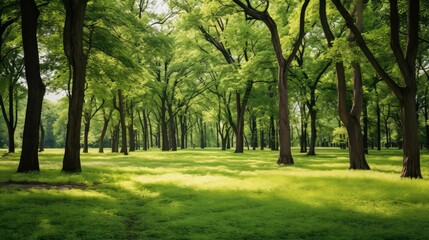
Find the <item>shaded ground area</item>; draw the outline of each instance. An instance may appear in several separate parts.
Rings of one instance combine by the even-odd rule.
[[[66,190],[75,189],[79,189],[84,190],[88,188],[89,187],[85,184],[71,184],[51,183],[30,182],[17,182],[11,181],[4,183],[0,183],[0,188],[3,187],[11,187],[25,189],[48,189],[46,190],[53,189]]]

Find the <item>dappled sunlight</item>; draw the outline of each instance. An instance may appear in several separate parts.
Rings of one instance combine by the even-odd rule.
[[[392,151],[387,156],[377,153],[367,156],[372,171],[348,170],[347,152],[330,149],[322,149],[317,156],[294,155],[295,164],[291,166],[280,166],[276,164],[277,152],[267,151],[247,151],[243,154],[211,150],[183,150],[176,152],[162,152],[158,150],[133,152],[129,155],[88,153],[82,160],[83,172],[76,174],[61,174],[61,157],[57,150],[41,154],[41,173],[17,174],[14,159],[0,159],[0,177],[1,181],[65,184],[84,184],[87,189],[38,189],[7,186],[0,188],[0,193],[4,201],[0,201],[0,209],[5,213],[0,218],[0,230],[2,221],[11,223],[11,219],[18,218],[6,235],[29,224],[29,214],[37,216],[36,225],[27,230],[27,235],[37,238],[61,238],[82,239],[89,233],[108,239],[229,239],[233,236],[242,239],[278,239],[282,237],[293,239],[331,238],[333,231],[348,239],[368,239],[368,233],[355,230],[365,225],[373,238],[383,238],[390,235],[388,229],[393,227],[399,231],[409,233],[415,228],[403,223],[403,219],[411,215],[418,226],[423,226],[429,213],[429,193],[427,180],[400,179],[401,157],[400,152]],[[63,219],[79,219],[82,215],[86,218],[70,224]],[[27,209],[11,212],[5,209]],[[421,168],[427,172],[427,164]]]

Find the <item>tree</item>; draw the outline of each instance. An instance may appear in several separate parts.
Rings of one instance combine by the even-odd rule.
[[[40,74],[40,69],[37,36],[37,31],[39,12],[38,8],[34,0],[27,1],[23,0],[20,1],[22,21],[22,34],[24,53],[24,60],[28,92],[27,105],[23,137],[22,151],[17,172],[24,172],[39,171],[38,151],[39,139],[39,129],[41,117],[43,98],[45,91],[45,86],[42,81]]]
[[[9,51],[8,57],[1,62],[3,72],[0,76],[8,81],[0,82],[0,105],[3,116],[7,127],[8,135],[8,153],[15,153],[15,132],[18,120],[18,97],[19,85],[18,81],[21,77],[23,73],[24,64],[21,56],[17,49],[13,49]],[[7,101],[7,105],[4,103]],[[6,107],[8,108],[6,111]]]
[[[360,123],[360,118],[363,106],[363,100],[362,77],[360,66],[356,59],[352,61],[353,71],[353,103],[350,109],[348,109],[347,102],[347,92],[345,68],[342,60],[337,60],[335,65],[337,76],[338,108],[339,115],[342,122],[345,126],[347,130],[349,143],[348,145],[349,149],[349,156],[350,164],[349,169],[370,169],[370,168],[366,161],[364,151],[362,130]],[[334,36],[330,29],[326,15],[326,4],[325,0],[320,0],[320,17],[329,48],[333,47]],[[361,29],[362,27],[363,1],[359,0],[356,5],[356,12],[357,18],[356,23],[357,27]],[[341,54],[337,54],[341,59]]]
[[[249,19],[255,19],[264,22],[270,31],[272,44],[274,48],[278,65],[278,75],[279,107],[280,135],[280,154],[277,163],[280,164],[292,164],[294,163],[291,152],[289,111],[288,86],[288,72],[292,62],[295,57],[304,35],[305,11],[309,3],[309,0],[305,0],[305,1],[301,9],[299,34],[292,51],[287,59],[283,56],[283,51],[276,23],[270,15],[268,11],[270,3],[268,0],[266,3],[265,9],[261,11],[252,6],[251,1],[246,1],[246,5],[240,0],[233,0],[238,6],[242,8]]]
[[[397,0],[389,0],[390,6],[390,46],[403,80],[403,85],[398,84],[393,76],[388,74],[368,46],[359,30],[354,24],[352,18],[343,5],[340,0],[332,0],[339,12],[345,20],[348,27],[355,36],[357,44],[376,71],[400,102],[402,126],[404,135],[403,152],[403,165],[401,177],[418,178],[422,178],[420,167],[420,159],[419,146],[416,101],[417,84],[416,77],[416,64],[417,52],[419,44],[419,19],[420,13],[419,8],[420,4],[419,0],[408,1],[407,6],[407,29],[405,50],[404,52],[401,45],[400,30],[400,18]]]

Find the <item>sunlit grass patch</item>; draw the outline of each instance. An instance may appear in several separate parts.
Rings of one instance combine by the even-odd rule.
[[[429,185],[427,180],[412,180],[400,178],[402,156],[400,150],[371,151],[367,158],[372,170],[368,171],[358,171],[348,170],[347,150],[318,149],[318,156],[307,156],[293,149],[296,164],[292,166],[277,166],[277,152],[268,150],[246,151],[242,154],[212,149],[199,150],[195,149],[164,152],[157,150],[131,152],[129,156],[116,153],[98,154],[94,148],[87,154],[82,154],[82,174],[68,174],[60,173],[63,149],[48,149],[40,155],[41,173],[16,174],[19,157],[19,153],[0,159],[0,182],[33,182],[57,184],[85,184],[88,189],[56,189],[21,188],[17,186],[0,186],[0,237],[7,239],[238,239],[425,239],[429,234],[429,204]],[[422,172],[425,178],[429,173],[428,169],[429,154],[422,154]]]

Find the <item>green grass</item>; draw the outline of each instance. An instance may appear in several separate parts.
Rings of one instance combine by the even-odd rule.
[[[93,148],[89,154],[82,154],[83,173],[79,174],[60,174],[63,150],[48,150],[40,155],[41,173],[20,174],[16,173],[19,157],[19,153],[0,159],[0,183],[11,182],[37,182],[57,184],[87,184],[88,189],[34,188],[25,188],[16,185],[0,187],[0,239],[427,239],[429,235],[429,183],[426,179],[420,180],[400,179],[402,152],[395,150],[378,152],[372,151],[367,158],[372,171],[348,171],[347,151],[332,149],[318,149],[318,156],[312,157],[294,152],[295,166],[279,166],[275,164],[277,153],[269,151],[247,151],[243,154],[235,154],[230,151],[210,150],[186,150],[175,152],[163,152],[156,150],[145,152],[135,152],[128,156],[108,153],[98,154]],[[428,154],[422,154],[422,175],[429,178]]]

